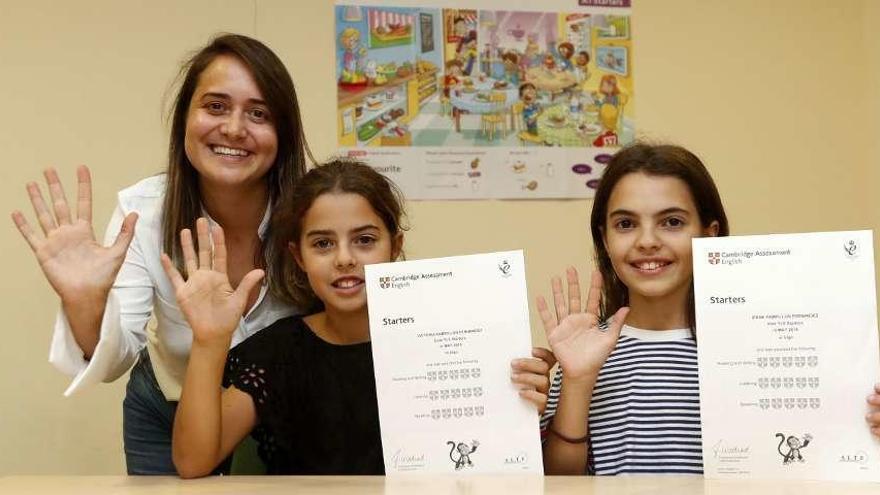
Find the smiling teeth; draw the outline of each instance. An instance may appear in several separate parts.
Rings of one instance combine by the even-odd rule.
[[[212,146],[212,151],[218,154],[234,156],[246,156],[249,154],[246,150],[230,148],[226,147],[218,146]]]
[[[343,280],[336,282],[336,286],[344,289],[353,287],[361,283],[360,282],[359,280],[350,279],[346,279],[348,280]]]
[[[666,265],[666,263],[654,262],[644,262],[646,263],[641,263],[637,265],[639,269],[646,270],[655,270],[661,267]]]

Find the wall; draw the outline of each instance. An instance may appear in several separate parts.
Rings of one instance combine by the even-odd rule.
[[[880,89],[880,41],[880,33],[876,28],[880,23],[880,2],[867,0],[864,5],[863,23],[861,33],[864,38],[864,53],[862,57],[863,62],[866,66],[867,74],[863,80],[856,83],[859,90],[863,92],[864,98],[862,105],[865,111],[863,118],[864,127],[861,133],[864,141],[867,155],[865,162],[867,171],[868,199],[868,213],[871,226],[876,229],[880,224]],[[880,249],[880,238],[875,230],[875,251]],[[880,274],[880,268],[875,260],[875,269]]]

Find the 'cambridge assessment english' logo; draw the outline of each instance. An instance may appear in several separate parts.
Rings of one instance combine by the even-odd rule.
[[[709,252],[708,255],[708,260],[709,264],[719,264],[720,262],[720,253],[718,252]]]
[[[380,288],[386,289],[391,287],[391,282],[390,277],[380,277],[379,280]]]

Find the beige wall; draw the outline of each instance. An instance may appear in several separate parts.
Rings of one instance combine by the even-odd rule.
[[[874,166],[880,161],[880,98],[876,89],[880,80],[880,4],[871,0],[811,1],[789,0],[637,0],[634,15],[637,123],[643,137],[675,141],[696,151],[708,164],[722,191],[735,234],[866,228],[880,226],[880,174]],[[95,179],[96,221],[102,231],[113,205],[115,191],[143,176],[160,171],[167,139],[163,116],[163,99],[182,57],[218,30],[255,35],[274,48],[291,70],[298,87],[309,139],[318,157],[327,157],[335,147],[331,0],[190,1],[182,2],[0,0],[0,145],[4,158],[0,211],[27,207],[23,184],[39,177],[42,166],[55,165],[70,184],[76,164],[90,164]],[[124,382],[95,388],[74,398],[60,397],[68,381],[46,363],[46,351],[57,304],[27,248],[8,219],[2,233],[2,307],[7,318],[5,344],[0,350],[0,473],[122,473],[121,406]],[[423,202],[410,204],[412,229],[407,242],[408,257],[416,258],[515,248],[526,249],[531,297],[547,290],[547,276],[571,263],[586,271],[589,257],[588,201]],[[544,340],[536,324],[536,341]]]
[[[867,158],[865,164],[867,169],[869,201],[868,206],[870,224],[874,228],[880,227],[880,32],[877,28],[880,24],[880,1],[873,1],[869,0],[865,2],[862,34],[864,41],[865,51],[862,58],[867,62],[867,71],[866,78],[860,85],[865,95],[864,111],[867,124],[864,132]],[[880,249],[880,240],[875,232],[875,250]],[[880,267],[875,267],[880,274]]]

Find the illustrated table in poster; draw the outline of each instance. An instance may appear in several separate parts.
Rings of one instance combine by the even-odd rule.
[[[880,378],[872,238],[871,231],[858,231],[694,239],[693,255],[700,382],[704,471],[707,477],[880,481],[880,440],[871,435],[864,416],[870,411],[865,399]]]
[[[510,360],[531,356],[531,339],[522,251],[487,254],[371,265],[365,267],[371,336],[386,475],[406,473],[537,473],[543,473],[538,417],[535,407],[520,397],[510,378]]]

